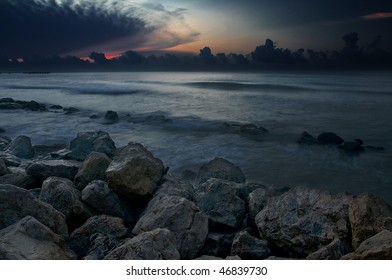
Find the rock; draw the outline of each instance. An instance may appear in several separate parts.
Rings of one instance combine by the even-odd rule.
[[[348,210],[352,231],[352,245],[355,250],[364,241],[385,229],[392,231],[392,208],[387,203],[371,194],[365,193],[354,198],[351,202]]]
[[[34,145],[33,147],[35,151],[35,156],[40,158],[41,159],[52,159],[52,157],[48,155],[50,155],[50,154],[66,147],[66,144],[53,144],[49,145]]]
[[[243,134],[247,134],[256,136],[266,134],[264,133],[268,133],[268,130],[262,127],[254,125],[255,124],[245,124],[247,125],[242,125],[240,128],[240,133]]]
[[[102,153],[106,154],[110,158],[113,156],[116,149],[114,141],[110,137],[108,133],[100,131],[94,132],[82,132],[78,133],[75,139],[71,140],[70,147],[70,151],[63,155],[64,159],[71,159],[75,160],[82,161],[93,151]]]
[[[0,157],[0,177],[3,176],[10,173],[10,172],[3,160]],[[1,182],[1,178],[0,178],[0,182]]]
[[[160,195],[164,195],[177,196],[185,198],[193,202],[195,190],[193,186],[189,183],[181,180],[179,179],[175,176],[171,174],[168,174],[164,176],[164,177],[161,184],[158,189],[155,193],[154,196]]]
[[[343,193],[332,195],[326,191],[309,189],[302,187],[297,187],[281,195],[270,198],[264,208],[257,215],[255,221],[261,237],[270,242],[271,249],[282,255],[291,256],[295,256],[301,258],[329,244],[336,239],[340,239],[348,245],[351,243],[350,236],[350,224],[348,218],[348,207],[353,197]]]
[[[68,230],[64,215],[49,205],[36,199],[29,191],[12,185],[0,185],[0,229],[7,227],[18,221],[20,219],[27,216],[31,216],[33,217],[59,235],[66,239],[68,238]]]
[[[95,180],[99,180],[106,181],[106,175],[105,173],[111,161],[111,159],[105,154],[96,152],[92,152],[85,160],[80,167],[76,175],[74,180],[75,184],[79,190],[83,190],[84,187],[88,185],[91,181]]]
[[[4,136],[0,136],[0,151],[4,151],[7,147],[12,141],[9,137]]]
[[[203,255],[199,257],[194,259],[195,260],[223,260],[223,259],[218,257],[207,255]]]
[[[235,235],[234,233],[225,233],[209,232],[206,238],[204,246],[201,252],[201,254],[206,255],[216,256],[222,258],[226,257],[230,254],[231,246],[234,239]]]
[[[359,144],[362,145],[364,144],[363,140],[359,139],[355,139],[354,141]]]
[[[383,151],[386,149],[383,147],[379,146],[375,147],[377,146],[372,146],[368,145],[364,147],[366,150],[373,151]]]
[[[39,199],[40,194],[41,192],[41,188],[35,188],[33,189],[29,189],[29,192],[32,194],[34,198]]]
[[[343,143],[344,141],[341,137],[332,132],[324,132],[317,137],[318,142],[323,145],[329,144],[332,145],[339,145]]]
[[[6,152],[11,154],[19,158],[31,159],[34,155],[34,150],[31,144],[31,141],[29,137],[25,136],[18,136],[17,138],[12,141],[8,147],[7,146]]]
[[[105,246],[101,246],[99,255],[101,258],[118,245],[122,239],[127,236],[127,230],[122,219],[117,217],[113,217],[105,215],[90,217],[83,225],[72,232],[68,243],[70,248],[76,254],[78,258],[82,258],[92,252],[96,243],[105,244]],[[105,243],[101,241],[105,239]]]
[[[42,160],[31,163],[26,169],[26,173],[31,176],[35,177],[43,181],[44,180],[50,177],[58,177],[65,178],[73,180],[79,169],[81,163],[77,161],[67,160]]]
[[[63,112],[64,111],[66,115],[69,115],[79,112],[80,110],[74,107],[70,107],[68,108],[63,108]]]
[[[135,223],[139,213],[137,210],[131,208],[131,204],[123,198],[119,196],[109,188],[107,183],[102,181],[95,180],[93,181],[83,189],[81,197],[83,201],[101,213],[112,216],[122,218],[126,223],[133,224]]]
[[[50,109],[59,110],[63,109],[63,107],[59,105],[53,105],[49,107]]]
[[[2,133],[6,132],[6,130],[2,128],[0,128],[0,133]]]
[[[0,230],[0,259],[5,260],[64,260],[75,259],[72,253],[67,250],[65,240],[60,235],[56,234],[50,229],[31,216],[26,216],[17,222],[4,229]]]
[[[50,177],[44,181],[42,185],[42,189],[40,193],[39,200],[40,200],[53,206],[57,210],[64,214],[67,222],[68,227],[70,231],[81,225],[89,218],[95,214],[90,208],[81,201],[81,192],[75,188],[74,184],[69,179],[54,177]]]
[[[17,157],[10,154],[4,153],[0,153],[0,157],[3,161],[7,167],[19,167],[21,164],[21,160]]]
[[[311,260],[338,260],[344,255],[348,252],[349,249],[346,244],[339,239],[336,239],[326,246],[321,248],[317,251],[310,254],[306,257],[306,259]]]
[[[34,188],[41,185],[40,184],[33,176],[27,175],[24,170],[23,172],[19,172],[15,173],[7,174],[1,177],[0,178],[0,184],[7,184],[17,186],[25,189],[29,189]]]
[[[105,260],[180,260],[180,255],[177,249],[175,235],[167,229],[158,228],[148,232],[144,232],[129,240],[109,253],[105,258]]]
[[[208,215],[209,223],[209,228],[216,231],[227,230],[233,230],[239,228],[243,223],[245,216],[245,204],[243,200],[238,197],[232,187],[227,182],[217,179],[211,179],[199,187],[196,196],[196,201],[200,208]]]
[[[116,151],[116,155],[106,171],[106,175],[110,186],[115,192],[131,199],[138,199],[151,196],[157,190],[157,185],[160,181],[164,173],[164,166],[161,160],[155,157],[145,148],[140,144],[134,143],[130,143],[125,147],[121,148]]]
[[[177,243],[177,247],[182,259],[194,259],[203,246],[208,232],[208,218],[200,209],[196,204],[186,199],[175,196],[171,196],[161,195],[153,198],[149,203],[144,213],[135,226],[132,232],[137,234],[159,228],[167,228],[175,234]]]
[[[303,144],[307,144],[311,145],[315,144],[319,144],[316,138],[309,134],[308,132],[304,131],[301,135],[297,141],[298,143]]]
[[[167,118],[163,115],[150,115],[145,118],[145,122],[149,124],[159,124],[168,123],[172,123],[172,120]]]
[[[45,111],[46,109],[45,105],[39,103],[33,100],[28,102],[23,102],[22,106],[23,106],[24,109],[27,109],[33,111]]]
[[[106,120],[112,123],[118,122],[119,120],[119,118],[117,112],[109,110],[108,110],[105,115],[104,117],[105,119]]]
[[[245,176],[242,171],[239,167],[226,160],[222,158],[216,157],[211,161],[201,166],[198,173],[197,178],[198,184],[202,184],[209,180],[209,179],[214,178],[225,180],[238,183],[244,183],[246,180]]]
[[[3,102],[5,103],[0,103],[0,110],[11,110],[22,109],[23,107],[22,105],[15,103],[7,103]]]
[[[260,259],[265,259],[269,257],[271,252],[270,251],[268,242],[264,240],[259,239],[250,235],[247,231],[242,231],[237,233],[233,241],[231,249],[231,255],[238,255],[241,259],[254,260]]]
[[[0,98],[0,103],[11,103],[15,102],[13,98],[6,97],[8,98]]]
[[[392,232],[387,230],[383,230],[383,231],[368,239],[361,243],[359,247],[352,253],[346,255],[341,258],[343,260],[392,260]]]
[[[248,197],[248,211],[250,223],[253,225],[255,224],[255,218],[258,213],[262,210],[267,203],[270,198],[275,196],[279,194],[279,192],[271,187],[265,187],[259,188],[250,193]]]
[[[361,152],[365,150],[361,145],[360,143],[351,141],[344,141],[343,143],[338,146],[338,148],[344,151],[349,152]]]
[[[91,119],[98,119],[99,118],[98,115],[94,114],[89,117]]]

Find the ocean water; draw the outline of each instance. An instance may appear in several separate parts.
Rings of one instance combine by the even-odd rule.
[[[33,144],[47,144],[68,143],[78,132],[99,130],[108,131],[118,147],[124,145],[130,141],[142,143],[158,157],[176,174],[188,169],[197,171],[200,165],[218,156],[224,157],[242,168],[248,180],[278,187],[303,185],[312,188],[321,188],[336,192],[344,191],[356,194],[367,191],[382,197],[392,204],[392,73],[379,72],[367,73],[354,72],[324,73],[261,73],[151,72],[144,73],[133,72],[129,73],[53,73],[45,75],[0,74],[0,98],[9,97],[19,100],[35,100],[42,103],[79,108],[80,112],[66,116],[62,111],[36,112],[13,110],[0,110],[0,127],[6,130],[5,136],[14,137],[24,135],[31,137]],[[350,155],[330,146],[306,146],[297,144],[297,139],[304,130],[315,136],[326,131],[333,131],[347,140],[362,139],[366,145],[382,146],[387,149],[381,152],[369,151],[355,155]],[[258,141],[222,128],[225,122],[244,124],[252,123],[268,129],[270,133]],[[114,124],[106,124],[103,117],[107,110],[117,111],[121,120]],[[89,119],[92,114],[99,115],[98,119]]]

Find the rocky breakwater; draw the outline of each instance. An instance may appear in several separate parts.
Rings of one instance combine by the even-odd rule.
[[[278,258],[311,259],[392,259],[392,208],[381,199],[369,194],[353,195],[342,193],[337,194],[300,187],[278,189],[257,183],[249,183],[239,167],[223,158],[215,158],[200,167],[192,181],[181,179],[168,171],[163,162],[157,158],[141,144],[129,142],[128,146],[117,148],[107,132],[80,132],[67,149],[46,154],[38,153],[28,137],[19,137],[13,140],[2,136],[0,158],[0,259],[224,259],[274,259]],[[319,138],[309,142],[322,142]]]

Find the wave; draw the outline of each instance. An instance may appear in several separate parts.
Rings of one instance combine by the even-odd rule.
[[[250,83],[228,82],[191,82],[189,83],[185,83],[186,86],[211,89],[224,90],[262,90],[277,91],[281,90],[298,91],[305,91],[312,90],[309,88],[289,85],[273,84],[258,84]]]
[[[98,95],[104,95],[117,96],[126,95],[145,94],[149,92],[150,91],[144,90],[139,90],[119,89],[105,89],[95,88],[87,89],[83,89],[77,88],[79,89],[67,89],[67,92],[74,94]]]

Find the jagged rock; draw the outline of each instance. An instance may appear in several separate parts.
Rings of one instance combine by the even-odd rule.
[[[123,198],[119,196],[109,188],[107,183],[102,181],[95,180],[85,187],[82,192],[82,200],[89,205],[101,213],[108,215],[122,218],[125,222],[130,223],[135,223],[139,213],[134,209],[132,209],[130,203]]]
[[[106,120],[112,123],[118,122],[119,120],[119,118],[117,112],[109,110],[108,110],[105,115],[104,117],[105,119]]]
[[[340,259],[347,260],[392,260],[392,232],[387,230],[383,230],[383,231],[368,239],[361,243],[359,247],[352,253],[345,255]]]
[[[160,181],[164,173],[164,166],[161,160],[153,156],[151,152],[150,152],[140,144],[136,143],[129,143],[128,145],[117,150],[114,159],[110,164],[106,172],[106,174],[110,187],[117,193],[131,199],[138,199],[150,196],[156,191],[157,185]]]
[[[208,216],[210,229],[219,231],[222,230],[232,230],[240,227],[243,223],[245,216],[245,204],[243,200],[238,197],[232,187],[225,181],[217,179],[211,179],[199,187],[196,196],[196,201],[199,206]]]
[[[341,137],[332,132],[323,132],[325,133],[321,133],[317,138],[318,142],[323,145],[329,144],[332,145],[339,145],[343,143],[344,141]]]
[[[88,185],[91,181],[96,180],[107,181],[105,173],[111,161],[111,159],[105,154],[96,152],[92,152],[85,160],[80,167],[75,177],[74,182],[76,186],[79,190],[83,190],[84,187]]]
[[[326,191],[309,189],[302,187],[297,187],[279,196],[273,197],[269,200],[263,209],[257,215],[255,221],[261,237],[269,241],[272,249],[281,254],[285,254],[289,256],[305,257],[309,254],[316,251],[332,242],[335,239],[340,239],[348,245],[351,243],[350,234],[350,225],[348,215],[348,207],[353,197],[343,193],[332,195]]]
[[[351,141],[344,141],[343,143],[338,146],[338,148],[344,151],[349,152],[361,152],[365,150],[360,143]]]
[[[216,178],[238,183],[244,183],[246,180],[245,176],[242,171],[239,167],[226,160],[222,158],[216,157],[211,161],[201,166],[198,173],[197,178],[198,184],[202,184],[212,178]]]
[[[7,227],[16,222],[20,219],[26,216],[31,216],[67,240],[68,237],[68,230],[65,219],[65,216],[50,205],[38,200],[27,190],[11,185],[0,185],[0,229]]]
[[[30,101],[22,103],[23,108],[26,109],[33,111],[45,111],[46,109],[45,105],[39,103],[33,100]]]
[[[0,157],[0,177],[3,176],[10,173],[10,172],[3,160]],[[0,182],[1,182],[1,178],[0,178]]]
[[[177,247],[182,259],[194,259],[203,246],[208,232],[208,218],[200,209],[196,204],[184,198],[181,198],[177,196],[171,196],[161,195],[153,198],[149,203],[145,211],[133,229],[133,234],[138,234],[158,228],[167,228],[175,234],[177,243]]]
[[[269,248],[269,245],[267,241],[259,239],[255,237],[250,235],[247,231],[242,231],[237,233],[233,241],[231,249],[231,255],[238,255],[242,259],[252,260],[253,259],[265,259],[269,257],[271,252]]]
[[[0,230],[0,259],[7,260],[65,260],[74,259],[74,255],[67,249],[65,241],[60,235],[56,234],[50,229],[31,216],[26,216],[17,222],[4,229]]]
[[[67,222],[68,228],[71,230],[81,225],[89,218],[95,214],[90,208],[81,201],[81,192],[75,188],[74,184],[69,179],[54,177],[50,177],[44,181],[42,185],[42,189],[40,193],[39,200],[40,200],[53,206],[57,210],[64,214]]]
[[[346,244],[339,239],[336,239],[326,246],[321,248],[317,251],[310,254],[306,257],[306,259],[313,260],[338,260],[344,255],[348,252],[349,249]]]
[[[17,186],[25,189],[29,189],[34,188],[41,185],[37,181],[33,176],[27,175],[25,171],[20,172],[7,174],[1,177],[0,178],[0,184],[7,184]]]
[[[253,224],[255,223],[255,218],[258,213],[262,210],[267,203],[270,198],[279,194],[280,193],[276,190],[270,187],[265,186],[255,190],[251,193],[249,194],[248,199],[248,213],[250,222]]]
[[[348,212],[352,230],[352,245],[355,250],[364,241],[385,229],[392,231],[392,207],[382,200],[369,193],[364,193],[354,198],[350,203]]]
[[[154,196],[161,195],[166,195],[177,196],[185,198],[193,202],[195,190],[193,186],[189,183],[185,181],[183,181],[179,179],[175,176],[171,174],[168,174],[164,176],[164,177],[161,184],[158,189],[155,193]]]
[[[103,239],[105,246],[101,246],[99,256],[103,257],[105,255],[112,249],[116,247],[122,239],[126,237],[127,233],[127,229],[124,225],[124,223],[121,218],[104,215],[90,217],[83,225],[72,232],[68,243],[70,248],[76,254],[78,258],[82,258],[92,252],[97,242]]]
[[[158,228],[148,232],[144,232],[129,240],[109,253],[105,258],[105,260],[180,260],[180,255],[177,249],[175,235],[170,230]]]
[[[235,235],[234,233],[225,233],[209,232],[206,238],[204,246],[201,252],[201,254],[215,256],[223,258],[229,255],[230,253],[232,243],[234,239]]]
[[[30,159],[34,157],[34,150],[31,144],[31,140],[29,137],[25,136],[18,136],[17,138],[12,141],[9,145],[6,150],[6,152],[11,154],[19,158],[21,158]]]
[[[26,173],[31,176],[35,177],[41,180],[45,180],[46,178],[53,177],[58,177],[65,178],[73,180],[78,171],[81,164],[80,162],[71,160],[42,160],[31,163],[26,169]]]
[[[0,136],[0,151],[4,151],[7,147],[12,141],[9,137],[4,136]]]
[[[297,141],[298,143],[303,144],[308,144],[312,145],[315,144],[319,144],[316,138],[309,134],[308,132],[304,131],[301,135]]]

